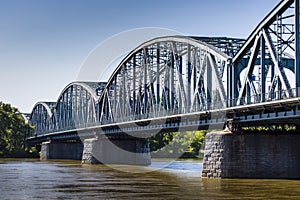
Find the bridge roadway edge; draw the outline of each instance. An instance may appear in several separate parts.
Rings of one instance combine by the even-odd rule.
[[[205,151],[203,161],[202,178],[249,178],[294,179],[300,179],[300,154],[299,156],[300,148],[299,142],[300,138],[300,133],[281,133],[277,134],[271,133],[260,134],[262,133],[243,134],[224,132],[211,132],[206,135],[205,142]]]

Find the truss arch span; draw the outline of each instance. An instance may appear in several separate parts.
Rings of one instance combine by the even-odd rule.
[[[102,89],[106,83],[90,82],[72,82],[65,87],[60,94],[56,103],[53,111],[52,122],[52,130],[63,130],[74,129],[80,127],[87,126],[87,124],[91,124],[97,122],[98,107],[98,103],[99,95],[101,95]]]
[[[233,61],[234,66],[231,72],[232,76],[230,98],[235,100],[235,105],[241,105],[281,99],[286,98],[292,98],[299,95],[295,88],[300,87],[300,79],[299,64],[299,56],[295,56],[299,53],[299,21],[300,17],[299,12],[299,0],[286,0],[280,2],[258,25],[250,35],[238,53],[234,56]],[[245,71],[245,75],[241,75],[241,71]]]
[[[107,84],[99,100],[100,104],[100,119],[101,123],[112,123],[154,117],[193,112],[207,110],[226,106],[227,93],[226,86],[222,83],[227,81],[227,68],[231,63],[231,57],[221,51],[217,48],[205,42],[188,37],[182,36],[171,36],[158,38],[148,41],[136,48],[126,56],[118,66],[109,79]]]
[[[35,127],[35,131],[37,135],[38,135],[50,130],[51,126],[52,111],[55,105],[55,102],[39,102],[35,104],[30,115],[29,120],[30,124]]]

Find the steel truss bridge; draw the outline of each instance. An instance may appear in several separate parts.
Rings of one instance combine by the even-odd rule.
[[[300,27],[300,9],[299,0],[283,0],[264,18],[247,39],[242,39],[222,37],[197,37],[175,36],[156,38],[142,44],[130,52],[121,62],[112,74],[107,82],[72,82],[64,88],[56,102],[38,102],[33,108],[29,121],[35,128],[35,133],[28,137],[28,141],[42,141],[48,138],[76,138],[80,134],[87,137],[92,136],[93,132],[110,133],[122,133],[126,132],[149,133],[154,131],[191,130],[202,129],[210,126],[224,124],[228,118],[238,118],[241,124],[263,124],[268,125],[277,124],[292,124],[297,126],[297,121],[300,117]]]

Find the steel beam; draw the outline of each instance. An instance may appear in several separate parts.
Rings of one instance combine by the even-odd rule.
[[[300,0],[295,0],[295,73],[296,81],[295,79],[296,86],[295,84],[296,90],[296,96],[299,97],[300,95],[300,58],[300,2],[299,2]]]

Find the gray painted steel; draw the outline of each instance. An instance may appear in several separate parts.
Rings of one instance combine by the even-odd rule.
[[[29,120],[36,128],[36,132],[30,139],[57,135],[57,137],[78,137],[77,130],[100,130],[105,133],[119,132],[115,127],[120,124],[133,124],[151,119],[158,128],[168,129],[169,126],[176,127],[184,126],[191,121],[201,128],[208,124],[224,123],[227,118],[236,117],[245,122],[255,120],[275,122],[271,116],[284,119],[288,117],[296,119],[299,113],[298,91],[300,86],[299,59],[299,27],[299,0],[286,0],[281,2],[267,15],[246,40],[234,38],[218,37],[197,37],[177,36],[156,38],[146,42],[134,49],[122,60],[106,83],[84,82],[75,82],[68,85],[61,93],[56,103],[48,103],[42,102],[35,105]],[[219,120],[213,119],[208,113],[218,112],[223,112]],[[160,119],[167,119],[171,121],[161,125]],[[146,126],[142,126],[144,131],[150,128]],[[270,109],[269,102],[275,107]],[[194,121],[194,116],[201,117]]]

